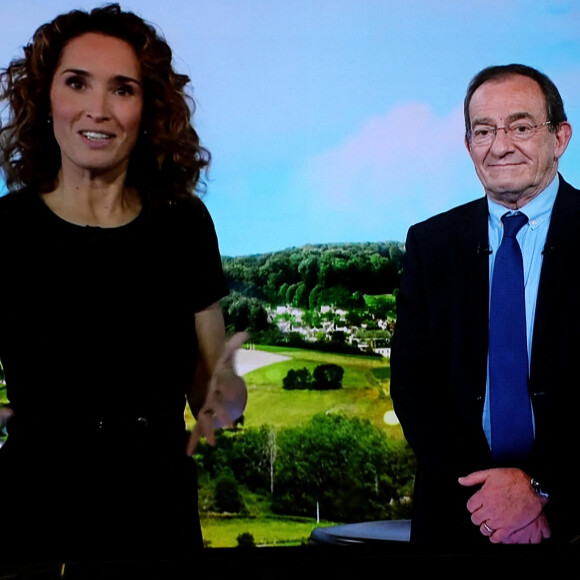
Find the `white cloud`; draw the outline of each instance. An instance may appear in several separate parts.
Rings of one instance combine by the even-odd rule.
[[[440,182],[441,176],[449,176],[449,164],[465,153],[463,142],[463,124],[462,113],[459,107],[446,117],[437,118],[426,103],[406,103],[393,108],[386,115],[369,119],[360,130],[337,147],[322,154],[312,160],[308,169],[308,177],[312,187],[327,201],[346,206],[356,205],[365,193],[360,190],[361,180],[367,187],[374,186],[367,194],[374,195],[379,192],[390,198],[404,197],[408,189],[425,180]]]
[[[338,146],[312,159],[306,171],[312,215],[330,212],[346,227],[362,219],[369,237],[374,237],[387,226],[391,233],[387,237],[401,238],[409,225],[475,197],[479,190],[463,140],[464,131],[462,107],[458,107],[445,116],[437,117],[427,103],[412,102],[395,106],[383,116],[371,118],[355,133]]]

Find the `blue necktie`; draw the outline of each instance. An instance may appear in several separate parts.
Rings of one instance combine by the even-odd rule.
[[[522,254],[516,236],[519,230],[527,223],[528,219],[523,213],[502,216],[504,231],[502,241],[495,258],[492,281],[489,330],[489,370],[490,392],[491,446],[494,461],[504,464],[524,459],[529,455],[533,441],[532,417],[528,389],[528,360],[526,330],[525,303]]]

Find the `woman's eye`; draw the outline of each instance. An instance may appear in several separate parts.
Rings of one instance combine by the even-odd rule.
[[[73,76],[66,79],[66,85],[76,90],[78,90],[84,87],[84,82],[82,78]]]
[[[119,95],[122,96],[127,96],[135,94],[133,88],[129,85],[125,85],[118,87],[115,92]]]

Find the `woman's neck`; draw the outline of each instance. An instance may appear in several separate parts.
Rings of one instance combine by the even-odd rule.
[[[65,220],[78,225],[83,225],[105,227],[118,227],[126,224],[135,219],[141,210],[141,200],[135,188],[126,186],[124,177],[108,181],[101,179],[68,179],[61,171],[57,177],[56,188],[51,192],[42,195],[44,202],[55,214]]]

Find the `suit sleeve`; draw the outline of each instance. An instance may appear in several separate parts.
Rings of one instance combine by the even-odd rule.
[[[424,230],[414,226],[409,230],[400,289],[397,299],[397,319],[391,359],[391,393],[395,411],[408,441],[416,454],[420,468],[436,479],[456,482],[456,477],[470,473],[466,469],[482,469],[481,452],[485,444],[480,418],[472,403],[465,398],[461,377],[465,373],[464,354],[456,336],[456,320],[461,318],[460,305],[455,302],[453,290],[454,282],[447,266],[450,260],[444,260]]]

